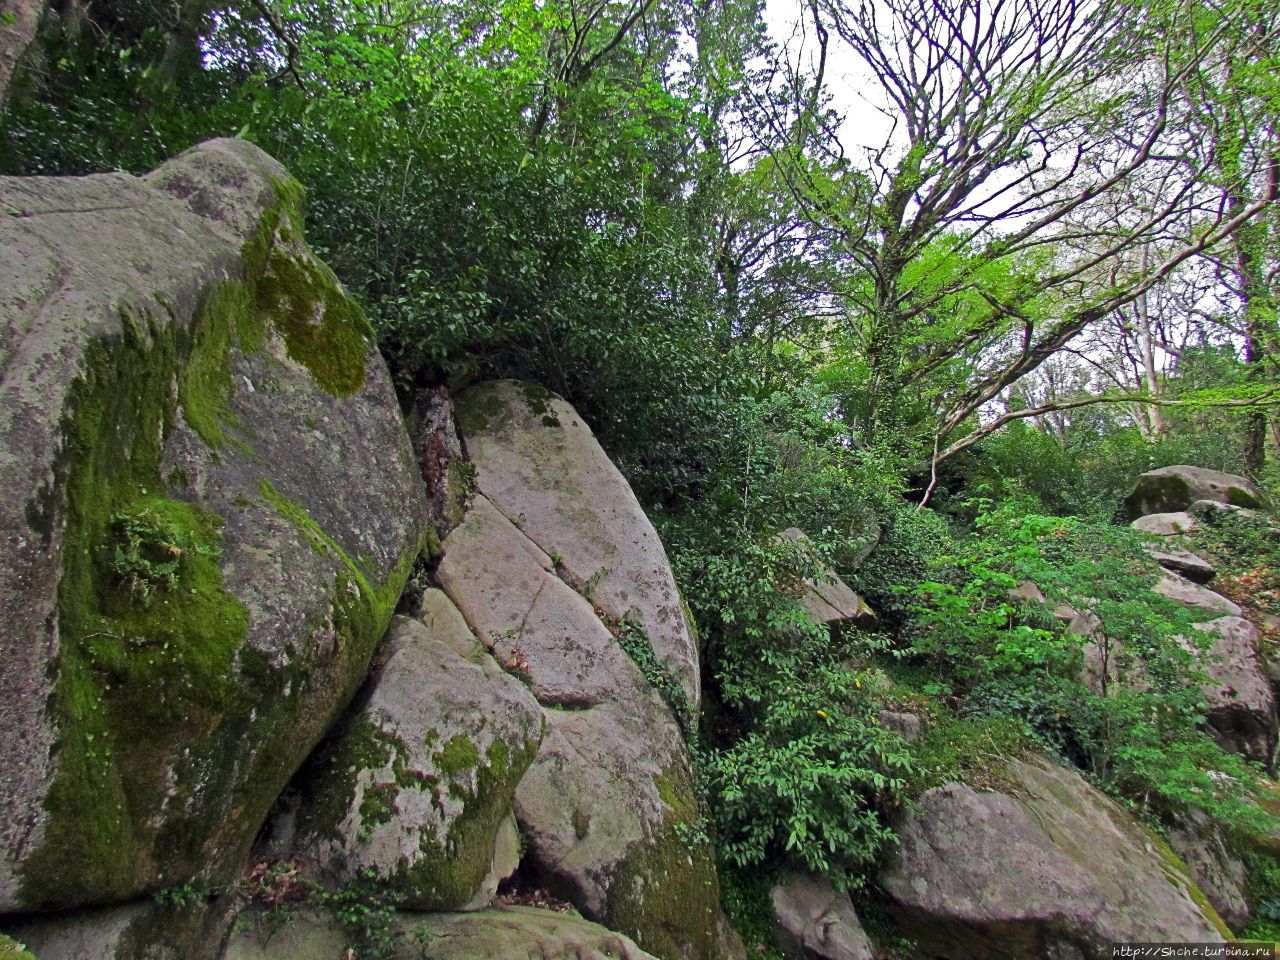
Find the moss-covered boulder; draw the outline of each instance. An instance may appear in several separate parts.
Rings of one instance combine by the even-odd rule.
[[[880,882],[904,931],[918,942],[923,956],[965,960],[1039,960],[1044,957],[1110,958],[1113,942],[1220,942],[1231,935],[1177,857],[1163,841],[1072,771],[1040,759],[1004,761],[998,776],[1007,786],[995,791],[953,782],[926,792],[899,823],[900,846]]]
[[[365,318],[303,241],[299,187],[277,163],[247,142],[224,140],[201,144],[146,177],[0,178],[0,489],[0,608],[6,620],[0,648],[0,913],[124,901],[166,887],[224,880],[237,868],[278,793],[354,694],[424,538],[426,510],[420,481],[389,379]]]
[[[596,606],[612,617],[636,616],[648,635],[653,650],[695,705],[699,699],[700,677],[696,638],[685,614],[663,545],[627,483],[574,409],[559,397],[534,384],[498,380],[471,387],[456,398],[456,416],[476,478],[477,488],[556,564],[558,574],[581,591]]]
[[[11,923],[4,928],[41,960],[220,960],[232,931],[234,896],[223,896],[212,899],[190,888],[176,888],[164,903],[145,901],[126,905],[33,916]],[[16,960],[6,955],[0,948],[0,960]]]
[[[378,654],[378,665],[337,735],[313,758],[299,779],[303,799],[297,817],[297,849],[335,883],[375,878],[395,902],[408,909],[477,909],[490,903],[500,880],[514,871],[518,857],[512,814],[512,795],[542,742],[542,708],[519,680],[503,671],[438,590],[425,602],[433,625],[405,617],[396,618]]]
[[[1256,486],[1245,477],[1189,465],[1175,465],[1154,470],[1141,474],[1135,483],[1135,487],[1125,499],[1126,509],[1130,520],[1150,514],[1184,511],[1197,501],[1206,500],[1247,508],[1254,508],[1261,505],[1262,497]]]
[[[656,960],[627,937],[577,916],[530,907],[506,906],[474,913],[400,914],[391,917],[386,929],[394,957],[429,957],[435,960]],[[254,932],[248,922],[245,931],[232,938],[225,960],[316,960],[346,956],[349,948],[359,948],[356,939],[329,915],[312,913],[293,917],[282,925],[266,917],[261,925],[269,934]]]

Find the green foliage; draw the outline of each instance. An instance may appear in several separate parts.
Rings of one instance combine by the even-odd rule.
[[[1257,775],[1249,763],[1220,749],[1203,729],[1203,703],[1199,692],[1204,681],[1186,637],[1205,643],[1182,608],[1149,591],[1158,570],[1143,551],[1139,537],[1127,529],[1023,513],[1013,504],[994,511],[979,510],[977,533],[935,564],[936,579],[921,584],[907,659],[927,664],[972,715],[1015,718],[1039,744],[1084,766],[1106,788],[1159,814],[1199,808],[1225,824],[1256,827],[1267,820],[1250,796]],[[1045,600],[1018,598],[1013,592],[1028,581],[1042,589]]]
[[[1249,850],[1243,855],[1247,873],[1247,882],[1253,913],[1249,923],[1239,934],[1246,939],[1280,942],[1280,861],[1273,856],[1254,850]]]
[[[214,543],[197,542],[192,539],[189,529],[165,515],[153,506],[148,505],[132,512],[118,512],[111,517],[110,534],[115,541],[110,566],[112,571],[142,606],[149,607],[157,591],[172,591],[178,586],[182,560],[188,549],[210,557],[220,556],[220,548]]]
[[[313,887],[310,896],[310,904],[328,912],[344,929],[350,940],[350,946],[357,955],[368,960],[389,960],[396,955],[399,945],[399,934],[395,901],[388,894],[374,871],[368,869],[335,889]]]
[[[723,907],[735,929],[742,937],[749,955],[767,960],[784,960],[783,956],[773,945],[774,912],[770,895],[771,888],[779,879],[777,874],[766,867],[741,868],[730,861],[720,864],[720,875]]]

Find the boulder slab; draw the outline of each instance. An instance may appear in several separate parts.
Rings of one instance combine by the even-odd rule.
[[[1261,494],[1252,482],[1240,476],[1189,465],[1175,465],[1143,473],[1138,477],[1133,490],[1125,499],[1125,506],[1131,520],[1145,515],[1186,510],[1196,501],[1209,500],[1246,508],[1256,508],[1262,504]]]
[[[393,921],[397,956],[424,956],[442,960],[658,960],[627,937],[581,918],[556,912],[520,906],[504,906],[473,913],[399,913]],[[314,960],[345,957],[352,944],[349,935],[331,917],[321,914],[302,914],[268,935],[250,930],[234,935],[224,960]]]
[[[637,614],[659,661],[670,670],[693,705],[700,699],[700,673],[695,635],[687,618],[662,543],[628,485],[575,410],[561,398],[536,385],[514,381],[496,381],[473,386],[456,397],[456,415],[469,458],[475,470],[477,488],[545,554],[553,559],[560,575],[609,616],[618,618]]]
[[[296,849],[335,882],[375,877],[405,909],[476,909],[490,903],[499,881],[514,870],[510,851],[513,844],[512,796],[542,741],[543,712],[526,687],[481,650],[470,659],[458,652],[461,637],[445,638],[442,633],[469,633],[459,616],[438,611],[434,630],[408,617],[397,617],[379,651],[377,668],[339,734],[326,744],[300,777],[302,800],[296,819]]]
[[[232,930],[234,897],[224,896],[211,901],[197,896],[193,902],[161,905],[151,901],[23,918],[5,926],[6,930],[41,960],[220,960]],[[1,960],[13,960],[1,950]]]
[[[302,240],[299,187],[276,162],[243,140],[203,143],[141,179],[117,173],[77,178],[0,178],[0,329],[0,547],[3,673],[0,683],[0,913],[123,901],[187,882],[222,882],[235,872],[278,793],[355,692],[425,536],[425,499],[389,376],[363,315]]]
[[[848,894],[836,891],[828,881],[811,875],[790,875],[771,889],[770,897],[774,912],[774,942],[789,960],[873,960],[875,954],[856,914]]]
[[[1196,518],[1189,513],[1183,512],[1171,512],[1144,515],[1132,520],[1131,527],[1136,531],[1162,537],[1171,537],[1192,534],[1200,530],[1200,525]]]
[[[1052,956],[1109,957],[1113,941],[1158,941],[1222,942],[1229,932],[1201,894],[1181,861],[1158,839],[1074,772],[1040,759],[1009,761],[1006,790],[979,790],[959,782],[928,790],[899,823],[900,847],[880,880],[902,925],[927,954],[959,960],[981,960],[997,956],[1023,960]]]
[[[1210,616],[1223,616],[1239,618],[1242,612],[1240,607],[1227,598],[1172,572],[1166,570],[1152,588],[1154,592],[1178,603],[1199,614]]]

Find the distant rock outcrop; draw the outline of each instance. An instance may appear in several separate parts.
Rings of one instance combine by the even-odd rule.
[[[0,608],[6,617],[0,651],[0,913],[120,902],[175,885],[224,881],[236,873],[278,793],[356,691],[427,531],[424,496],[388,373],[364,316],[302,239],[299,187],[276,162],[245,141],[219,140],[200,145],[141,178],[116,173],[76,178],[0,178],[0,411],[0,570]]]
[[[832,570],[824,569],[819,576],[799,585],[797,601],[815,622],[835,629],[848,625],[870,626],[875,623],[876,617],[872,608]],[[779,535],[781,539],[807,544],[811,541],[803,531],[793,527],[785,530]]]
[[[1214,501],[1252,509],[1261,505],[1261,495],[1256,487],[1244,477],[1189,465],[1175,465],[1150,471],[1139,476],[1134,489],[1125,499],[1125,505],[1131,520],[1145,515],[1183,511],[1199,500]]]

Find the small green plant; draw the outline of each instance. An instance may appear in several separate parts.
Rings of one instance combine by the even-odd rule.
[[[351,941],[351,949],[363,960],[388,960],[395,955],[399,942],[396,903],[379,883],[377,875],[373,870],[364,870],[335,890],[314,887],[309,901],[311,905],[326,910],[344,929]]]
[[[119,512],[111,517],[109,530],[111,550],[110,569],[135,599],[145,607],[149,606],[159,591],[172,591],[178,587],[184,559],[190,551],[210,556],[218,556],[221,550],[216,545],[197,542],[189,532],[155,507],[148,505],[136,510]]]
[[[180,885],[160,889],[153,894],[153,901],[159,905],[182,908],[204,903],[217,894],[217,889],[210,884],[199,884],[185,883]]]

